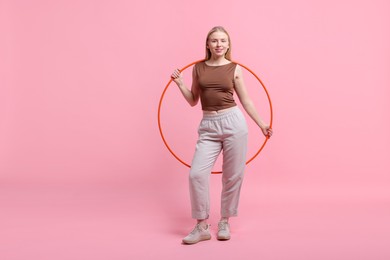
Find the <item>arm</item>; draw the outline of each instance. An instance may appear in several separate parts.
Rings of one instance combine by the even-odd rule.
[[[268,137],[271,137],[273,132],[269,125],[264,122],[259,115],[254,105],[252,100],[250,98],[246,89],[243,77],[242,68],[238,65],[237,65],[234,78],[235,88],[235,90],[240,101],[243,107],[247,113],[261,129],[264,135]]]
[[[198,103],[200,94],[199,89],[198,79],[195,71],[195,67],[193,68],[192,77],[192,86],[190,91],[185,85],[182,74],[180,70],[176,69],[171,76],[171,77],[175,83],[176,83],[187,102],[192,106],[194,106]]]

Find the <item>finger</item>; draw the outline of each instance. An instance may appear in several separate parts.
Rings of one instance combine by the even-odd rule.
[[[173,74],[175,78],[181,77],[180,76],[181,74],[179,70],[176,70]]]
[[[175,78],[179,76],[180,74],[180,70],[179,69],[175,69],[171,75],[172,78]]]

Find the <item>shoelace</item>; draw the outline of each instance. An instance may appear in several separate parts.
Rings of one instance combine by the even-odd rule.
[[[218,225],[218,229],[221,230],[226,230],[228,225],[228,222],[219,222]]]
[[[198,231],[202,231],[203,228],[202,228],[200,224],[196,224],[195,228],[191,231],[191,234],[194,234]],[[206,230],[207,230],[208,226],[208,225],[203,229]]]

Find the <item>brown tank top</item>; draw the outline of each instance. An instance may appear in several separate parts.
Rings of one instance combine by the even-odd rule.
[[[200,95],[202,110],[209,111],[216,111],[236,106],[233,96],[234,90],[234,75],[235,69],[237,64],[232,62],[228,64],[217,66],[210,66],[204,62],[197,63],[194,68],[196,75],[198,79],[200,90]]]

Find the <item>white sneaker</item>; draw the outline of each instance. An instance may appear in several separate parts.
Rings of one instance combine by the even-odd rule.
[[[218,228],[217,239],[220,240],[229,240],[230,238],[230,227],[228,222],[222,221],[218,223]]]
[[[197,224],[194,229],[190,232],[191,233],[184,238],[183,238],[182,242],[185,244],[194,244],[204,240],[210,240],[211,238],[210,229],[208,224],[206,227],[203,227],[199,224]]]

